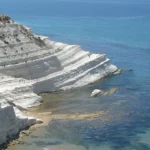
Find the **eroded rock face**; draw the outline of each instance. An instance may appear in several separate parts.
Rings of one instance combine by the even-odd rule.
[[[23,79],[16,79],[12,77],[0,74],[0,136],[0,145],[6,142],[10,138],[11,138],[19,132],[20,130],[37,123],[41,123],[37,119],[25,116],[22,113],[19,109],[24,107],[25,109],[24,110],[35,105],[37,105],[40,103],[41,99],[42,98],[35,94],[34,94],[32,90],[32,84]],[[16,103],[16,106],[14,106],[14,103]],[[20,106],[19,108],[18,110],[18,106]]]
[[[86,85],[108,75],[117,70],[117,67],[111,64],[109,59],[103,54],[92,54],[89,52],[82,50],[81,46],[75,45],[67,45],[69,44],[55,42],[50,40],[46,37],[33,34],[31,29],[12,21],[9,17],[4,15],[0,15],[0,81],[0,104],[4,102],[7,104],[2,110],[0,107],[0,115],[4,120],[5,118],[8,107],[11,108],[8,113],[12,113],[15,115],[11,119],[17,122],[14,126],[11,126],[11,122],[7,122],[8,126],[7,128],[11,127],[11,133],[9,130],[5,130],[5,122],[1,122],[1,126],[3,126],[0,131],[0,135],[4,134],[4,139],[0,139],[0,144],[6,141],[6,140],[9,135],[16,134],[19,130],[15,129],[17,128],[21,129],[26,126],[30,126],[31,124],[39,122],[34,120],[34,118],[29,118],[22,115],[18,108],[9,105],[7,102],[13,102],[17,106],[21,105],[23,108],[27,109],[30,107],[37,105],[41,102],[41,98],[36,93],[59,90],[64,90],[77,87]],[[6,133],[2,133],[3,130]]]
[[[11,76],[16,78],[20,77],[29,80],[33,82],[33,88],[36,93],[39,93],[45,91],[52,91],[72,88],[80,86],[86,85],[99,79],[112,73],[118,68],[111,64],[110,65],[110,60],[103,54],[92,54],[89,52],[82,50],[80,46],[74,45],[70,45],[63,43],[54,42],[43,36],[38,36],[33,34],[31,29],[17,23],[12,22],[8,24],[0,26],[0,72],[9,76]]]

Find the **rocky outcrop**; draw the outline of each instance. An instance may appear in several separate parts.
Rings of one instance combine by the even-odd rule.
[[[93,98],[101,96],[107,96],[111,95],[115,93],[120,89],[118,88],[112,88],[108,91],[103,91],[99,89],[97,89],[93,90],[90,96],[89,97],[89,98]]]
[[[93,90],[90,96],[91,97],[96,97],[100,96],[103,92],[103,91],[99,89],[94,89],[96,90]]]
[[[86,85],[102,78],[113,73],[113,72],[117,70],[117,67],[111,64],[109,59],[103,54],[91,54],[90,52],[82,50],[81,46],[75,45],[70,45],[63,43],[55,42],[50,40],[46,37],[33,34],[31,29],[24,26],[13,21],[7,16],[1,15],[0,18],[0,77],[0,94],[1,98],[0,101],[1,105],[0,112],[1,119],[6,121],[0,121],[0,134],[5,136],[1,136],[0,140],[0,144],[6,141],[7,138],[17,133],[21,129],[34,123],[36,123],[36,119],[31,118],[23,116],[16,106],[20,105],[25,109],[39,104],[42,100],[36,93],[60,90],[64,90],[77,87]],[[12,127],[12,121],[14,124]],[[6,115],[7,119],[5,120]]]
[[[25,111],[23,109],[19,110],[18,106],[27,108],[39,104],[42,99],[40,97],[33,93],[32,88],[32,84],[23,79],[17,78],[19,79],[16,79],[12,77],[4,75],[0,75],[0,136],[0,145],[4,143],[10,139],[20,131],[20,130],[30,126],[34,124],[39,123],[39,120],[32,117],[28,117],[23,115],[21,111]],[[17,103],[14,107],[13,103]]]
[[[10,23],[12,21],[10,17],[6,15],[0,15],[0,22],[6,23]]]

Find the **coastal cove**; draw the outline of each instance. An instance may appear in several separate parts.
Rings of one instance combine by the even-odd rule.
[[[70,45],[63,43],[52,41],[47,37],[34,34],[31,29],[16,22],[12,20],[9,16],[5,15],[0,15],[0,30],[1,34],[0,39],[0,72],[1,72],[0,76],[1,80],[0,89],[0,94],[1,98],[0,105],[1,120],[4,122],[0,122],[0,132],[2,136],[0,138],[0,147],[6,144],[22,130],[27,128],[35,124],[39,124],[43,122],[41,119],[35,118],[25,114],[24,111],[28,111],[30,107],[31,108],[40,104],[43,100],[38,94],[45,91],[51,92],[71,89],[88,85],[97,81],[112,74],[118,70],[116,66],[111,64],[109,59],[107,58],[105,54],[93,54],[88,51],[84,51],[79,45]]]

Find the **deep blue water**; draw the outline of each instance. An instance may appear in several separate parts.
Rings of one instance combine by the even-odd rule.
[[[1,0],[0,11],[1,13],[5,13],[12,17],[13,19],[30,27],[38,34],[46,35],[51,39],[57,41],[66,42],[70,44],[77,44],[82,46],[86,50],[97,53],[106,53],[113,63],[120,68],[135,70],[131,73],[126,73],[120,76],[107,79],[100,83],[97,83],[84,89],[76,95],[76,91],[72,92],[74,93],[73,98],[68,96],[65,101],[65,105],[68,106],[66,113],[96,111],[105,110],[109,110],[111,114],[117,116],[121,112],[127,114],[133,111],[135,115],[132,116],[130,122],[117,119],[112,121],[108,124],[100,126],[96,121],[91,123],[95,126],[92,132],[88,127],[83,129],[82,135],[84,138],[80,142],[76,142],[76,144],[84,145],[88,149],[92,145],[93,149],[104,150],[108,148],[106,147],[99,148],[104,144],[110,145],[109,149],[115,150],[119,149],[150,150],[150,141],[146,143],[142,141],[143,137],[146,139],[150,136],[144,133],[149,131],[150,123],[150,91],[150,40],[150,0],[138,0],[134,1],[124,0],[54,0],[28,0],[24,1],[16,0]],[[42,144],[37,144],[36,148],[42,149],[45,145],[50,146],[51,144],[50,140],[51,136],[60,136],[58,132],[50,133],[51,129],[55,131],[53,126],[58,126],[58,128],[63,125],[64,129],[67,129],[66,125],[70,124],[74,126],[63,134],[70,134],[58,141],[66,138],[65,142],[70,143],[74,143],[79,138],[70,138],[73,137],[79,137],[79,135],[74,136],[73,129],[89,124],[86,122],[71,122],[64,124],[65,123],[55,122],[46,128],[41,129],[43,134],[40,138]],[[89,104],[88,94],[95,88],[108,89],[112,87],[119,87],[120,91],[114,95],[108,98],[92,100]],[[65,109],[61,99],[55,107],[60,108],[61,103],[63,108],[55,112],[65,113]],[[50,141],[43,144],[46,136],[44,136],[45,132],[50,132],[46,141]],[[115,102],[120,104],[114,107],[112,106]],[[125,101],[127,102],[122,104],[121,101]],[[67,101],[71,100],[71,104]],[[34,143],[34,139],[30,140]],[[28,149],[32,149],[29,146]],[[79,105],[75,104],[78,102]]]

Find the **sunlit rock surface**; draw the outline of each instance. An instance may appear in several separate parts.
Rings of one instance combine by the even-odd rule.
[[[95,97],[101,94],[102,92],[103,94],[102,90],[98,89],[94,89],[96,90],[93,90],[90,96],[91,97]]]
[[[96,81],[106,76],[111,74],[117,70],[117,67],[111,64],[109,59],[103,54],[91,54],[90,52],[82,50],[81,46],[75,45],[70,45],[62,43],[55,42],[50,40],[46,37],[33,34],[31,29],[24,26],[15,22],[8,17],[4,15],[0,15],[0,82],[0,105],[0,119],[1,117],[0,126],[0,144],[4,143],[9,138],[17,133],[22,129],[38,122],[36,119],[29,117],[23,116],[21,112],[18,107],[15,107],[7,101],[14,103],[15,106],[20,106],[26,109],[33,106],[37,105],[43,100],[36,93],[51,91],[62,90],[83,86]]]

